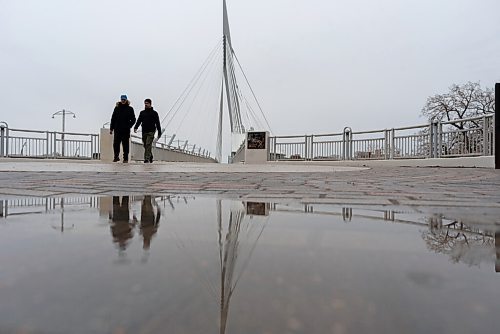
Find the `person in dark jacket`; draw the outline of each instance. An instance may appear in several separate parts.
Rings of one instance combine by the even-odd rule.
[[[129,148],[130,130],[134,125],[136,120],[134,109],[131,107],[126,95],[122,95],[120,102],[117,102],[112,115],[110,126],[110,134],[114,134],[113,148],[114,152],[114,158],[113,162],[119,162],[120,146],[121,144],[123,147],[123,162],[128,163]]]
[[[134,127],[134,132],[137,132],[137,130],[142,123],[142,139],[144,147],[144,163],[152,163],[153,161],[152,146],[155,134],[155,131],[158,131],[158,138],[162,137],[161,136],[161,125],[159,119],[158,113],[153,108],[151,99],[145,99],[145,109],[141,111]]]

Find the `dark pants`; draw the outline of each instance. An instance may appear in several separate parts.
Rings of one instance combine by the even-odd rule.
[[[143,143],[144,147],[144,159],[149,161],[153,157],[152,154],[152,145],[154,138],[155,132],[146,132],[148,133],[143,133],[142,138]]]
[[[129,150],[129,144],[130,132],[123,132],[115,131],[114,134],[113,148],[114,150],[114,157],[115,159],[119,158],[120,150],[120,145],[124,146],[123,147],[123,160],[128,160]]]

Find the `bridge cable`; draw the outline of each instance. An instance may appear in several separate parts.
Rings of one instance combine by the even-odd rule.
[[[184,102],[187,97],[193,88],[192,85],[194,81],[198,81],[200,76],[206,68],[210,60],[214,55],[220,46],[220,39],[216,44],[216,45],[205,60],[182,93],[177,99],[165,116],[161,121],[162,125],[166,119],[176,106],[183,97],[184,98],[180,105],[177,109],[172,116],[172,120],[175,116],[175,115]],[[171,122],[168,122],[167,124],[167,125]]]
[[[179,130],[183,123],[186,118],[190,112],[200,93],[200,92],[204,86],[204,84],[209,76],[213,71],[215,67],[216,66],[212,66],[216,63],[213,61],[218,59],[217,55],[219,54],[217,51],[216,57],[213,57],[207,69],[204,73],[205,74],[203,78],[198,86],[198,88],[189,106],[187,111],[178,126],[176,131],[180,131]],[[207,93],[205,91],[205,99],[203,100],[206,100]]]
[[[260,110],[269,129],[272,134],[272,130],[267,119],[257,98],[254,92],[244,71],[234,50],[232,50],[232,51],[237,62],[241,71],[242,71],[244,77],[248,85],[257,104]]]

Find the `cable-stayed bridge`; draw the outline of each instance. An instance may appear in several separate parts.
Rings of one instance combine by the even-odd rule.
[[[176,161],[222,162],[226,153],[231,152],[229,162],[247,162],[244,142],[248,131],[272,132],[270,125],[233,47],[226,1],[222,0],[223,22],[222,36],[181,94],[161,120],[163,135],[156,144],[155,150],[164,154],[154,154],[157,160]],[[339,132],[324,134],[306,134],[279,136],[266,136],[264,161],[300,160],[305,161],[381,160],[433,159],[465,157],[488,157],[486,164],[473,165],[485,167],[493,164],[500,169],[500,122],[493,112],[465,119],[441,121],[403,127],[360,131],[348,126]],[[100,159],[107,144],[103,147],[103,135],[12,129],[4,122],[0,122],[0,157],[72,158],[81,159]],[[136,160],[141,160],[141,138],[133,136],[131,153],[136,155]],[[496,105],[500,95],[500,84],[496,84]]]
[[[226,140],[231,142],[230,152],[236,152],[243,142],[246,131],[253,129],[271,131],[270,125],[252,88],[234,49],[231,36],[226,0],[223,0],[223,32],[222,36],[187,86],[171,108],[163,118],[161,123],[165,133],[172,133],[176,134],[183,129],[191,136],[195,136],[201,141],[215,146],[215,157],[219,162],[223,161],[223,149]],[[226,134],[224,129],[229,129],[230,139]]]

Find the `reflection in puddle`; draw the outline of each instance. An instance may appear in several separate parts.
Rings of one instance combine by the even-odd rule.
[[[438,214],[424,215],[415,212],[371,210],[323,205],[287,205],[276,203],[246,202],[194,197],[116,196],[107,198],[35,198],[0,201],[0,332],[55,333],[357,333],[369,332],[400,333],[440,332],[445,333],[496,333],[496,312],[500,305],[497,273],[500,269],[500,233],[494,224],[467,224]]]

